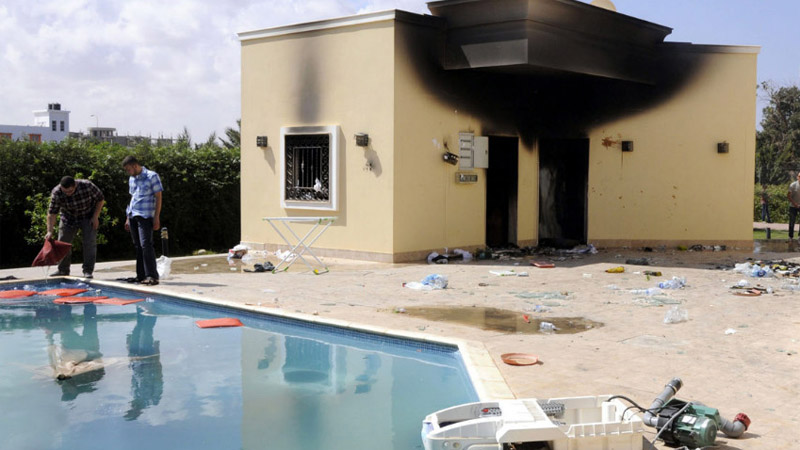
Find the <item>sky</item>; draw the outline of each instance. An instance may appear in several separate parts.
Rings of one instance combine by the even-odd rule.
[[[235,126],[240,114],[240,45],[236,33],[302,22],[391,9],[428,13],[426,2],[415,0],[112,0],[3,0],[0,4],[0,125],[33,125],[33,110],[46,109],[48,103],[60,103],[70,114],[70,131],[79,131],[96,126],[117,128],[118,134],[175,137],[186,127],[194,143],[205,141],[212,132],[224,137],[224,129]],[[618,12],[673,28],[666,41],[762,46],[758,61],[758,82],[772,81],[780,85],[800,84],[800,0],[614,0]],[[758,118],[766,103],[761,98],[757,106]]]

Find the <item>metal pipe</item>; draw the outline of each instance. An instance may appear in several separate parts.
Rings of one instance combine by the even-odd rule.
[[[743,413],[739,413],[732,422],[720,416],[720,423],[719,430],[723,432],[727,436],[733,438],[738,438],[747,430],[751,422],[748,416]]]
[[[664,389],[652,403],[645,413],[643,420],[646,425],[657,428],[658,420],[658,416],[657,411],[661,409],[677,392],[682,386],[682,382],[680,378],[674,378],[666,384]]]

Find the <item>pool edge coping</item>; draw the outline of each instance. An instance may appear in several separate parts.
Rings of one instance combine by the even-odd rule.
[[[87,282],[95,285],[113,287],[148,294],[167,295],[200,303],[246,311],[262,315],[285,318],[385,336],[456,347],[460,353],[469,378],[480,401],[511,399],[516,398],[485,346],[482,342],[455,338],[449,338],[422,333],[387,328],[379,326],[323,317],[311,314],[291,312],[266,305],[232,302],[215,298],[173,291],[157,287],[146,287],[111,281],[88,279],[80,277],[44,277],[0,281],[0,287],[7,284],[32,283],[60,279]]]

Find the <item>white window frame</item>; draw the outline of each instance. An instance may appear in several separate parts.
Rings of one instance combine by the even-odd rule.
[[[280,160],[280,182],[281,206],[286,209],[296,209],[313,210],[334,211],[338,210],[338,174],[339,170],[338,163],[338,156],[340,145],[340,126],[336,125],[329,126],[316,126],[282,127],[280,138],[281,149]],[[327,134],[329,138],[329,196],[327,202],[287,200],[285,187],[286,177],[286,135],[308,135],[310,134]]]

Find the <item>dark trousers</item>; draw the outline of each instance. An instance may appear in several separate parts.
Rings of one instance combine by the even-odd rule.
[[[771,223],[771,221],[769,211],[769,207],[768,203],[762,203],[761,218],[762,221],[767,223]]]
[[[129,219],[130,232],[136,251],[136,265],[137,279],[142,280],[146,278],[152,278],[157,280],[159,277],[157,270],[155,253],[153,241],[153,218],[146,218],[138,216],[134,216]]]
[[[64,242],[71,243],[80,229],[82,233],[83,251],[83,264],[82,268],[84,274],[92,274],[94,270],[96,259],[96,242],[97,230],[94,229],[91,222],[91,218],[81,219],[75,226],[67,226],[61,221],[59,227],[58,240]],[[58,271],[63,274],[69,274],[70,270],[72,251],[71,249],[58,265]]]
[[[800,210],[800,209],[790,206],[789,209],[789,240],[793,239],[794,233],[794,226],[796,221],[797,215]]]

